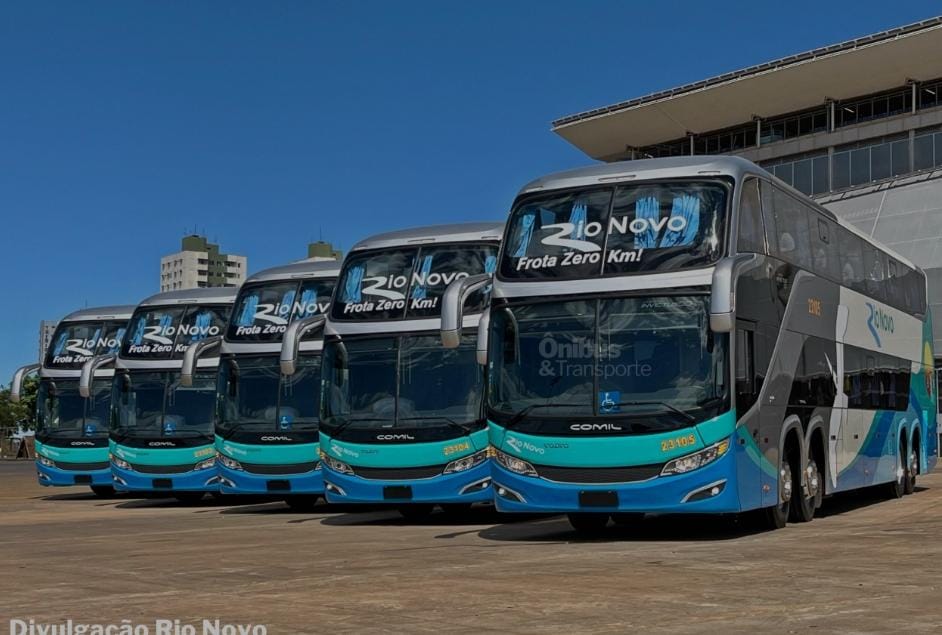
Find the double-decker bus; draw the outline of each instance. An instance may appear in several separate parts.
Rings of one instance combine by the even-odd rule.
[[[322,376],[320,453],[327,501],[341,503],[374,503],[395,505],[406,518],[427,515],[437,503],[452,512],[469,507],[474,502],[492,500],[487,452],[487,430],[482,411],[484,384],[473,337],[462,338],[453,350],[444,349],[439,342],[441,297],[449,283],[491,271],[495,268],[502,225],[497,223],[467,223],[406,230],[374,236],[355,245],[344,260],[325,329]],[[468,299],[465,326],[474,327],[485,304],[487,289],[481,288]]]
[[[837,219],[835,215],[744,159],[706,156],[614,163],[545,176],[524,187],[512,205],[486,321],[488,400],[496,506],[504,512],[565,512],[576,529],[599,530],[609,522],[632,522],[645,513],[735,513],[751,511],[769,527],[811,520],[825,495],[881,483],[892,497],[913,491],[916,475],[934,467],[937,448],[932,343],[925,276],[918,268]],[[443,337],[456,327],[443,319]]]
[[[119,491],[142,492],[166,492],[184,503],[199,500],[208,492],[219,491],[213,440],[213,421],[218,356],[200,360],[188,385],[184,385],[181,376],[182,359],[188,347],[222,334],[237,290],[224,287],[181,290],[162,293],[147,298],[138,305],[127,324],[127,332],[117,355],[96,356],[84,364],[80,381],[80,391],[89,390],[89,378],[101,367],[114,365],[109,436],[111,469],[114,486]]]
[[[37,395],[35,444],[37,473],[40,484],[46,486],[88,485],[97,495],[108,495],[114,493],[108,459],[108,423],[113,369],[102,369],[92,376],[87,397],[79,393],[79,378],[83,364],[96,355],[114,353],[119,349],[128,319],[134,309],[134,305],[87,308],[70,313],[58,323],[41,365],[24,366],[15,373],[11,388],[11,399],[18,402],[24,378],[31,372],[39,370],[39,383]]]
[[[282,497],[292,508],[305,509],[311,508],[323,492],[318,450],[321,338],[323,316],[327,310],[340,265],[337,261],[303,261],[258,272],[244,281],[232,310],[224,336],[215,340],[221,343],[215,418],[215,444],[221,492],[225,494],[262,494]],[[281,374],[280,363],[282,341],[289,327],[296,323],[307,333],[290,348],[301,352],[290,375]],[[182,373],[185,379],[193,376],[194,363],[202,353],[216,348],[212,342],[187,350]]]

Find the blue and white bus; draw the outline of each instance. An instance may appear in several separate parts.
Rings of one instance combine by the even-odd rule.
[[[280,359],[283,338],[292,324],[322,326],[324,320],[311,320],[326,313],[340,267],[339,262],[306,260],[265,270],[250,276],[243,284],[232,310],[224,336],[215,338],[221,345],[214,427],[220,490],[223,494],[259,494],[283,498],[292,508],[310,509],[323,492],[318,442],[322,331],[313,327],[297,344],[300,354],[290,375],[281,374]],[[185,355],[183,377],[193,377],[194,362],[205,351],[220,351],[210,340],[192,348]]]
[[[215,403],[218,356],[199,360],[195,374],[184,384],[181,378],[182,359],[188,347],[222,334],[237,289],[224,287],[190,289],[161,293],[145,299],[138,305],[128,323],[126,336],[117,355],[96,356],[83,365],[79,388],[83,393],[89,390],[91,376],[102,367],[113,365],[115,370],[112,384],[109,441],[112,479],[116,490],[135,492],[165,492],[183,502],[199,501],[207,492],[219,491],[213,437],[213,414]]]
[[[880,484],[892,497],[913,491],[916,476],[935,466],[938,442],[931,328],[924,273],[752,163],[738,158],[704,156],[614,163],[546,176],[523,187],[511,209],[481,340],[486,340],[490,437],[497,508],[509,512],[566,512],[577,529],[599,530],[610,521],[633,522],[646,513],[755,513],[769,527],[811,520],[824,495]]]
[[[25,366],[16,372],[11,387],[11,399],[18,402],[24,378],[31,372],[39,370],[36,412],[36,464],[39,483],[44,486],[63,486],[88,485],[97,495],[108,495],[114,493],[108,458],[108,427],[113,369],[99,369],[92,378],[87,396],[80,395],[79,382],[82,365],[95,355],[114,354],[119,350],[134,305],[87,308],[70,313],[58,323],[41,365]]]
[[[325,329],[322,379],[320,447],[327,501],[339,503],[375,503],[395,505],[406,517],[420,517],[439,505],[451,510],[465,509],[475,502],[492,500],[487,452],[487,427],[483,412],[484,379],[472,337],[463,338],[454,350],[444,350],[439,343],[441,296],[449,283],[494,269],[502,223],[468,223],[400,231],[374,236],[356,244],[344,260]],[[468,300],[466,327],[476,326],[487,296],[484,288]]]

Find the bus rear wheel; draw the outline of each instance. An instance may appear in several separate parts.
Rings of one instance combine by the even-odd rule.
[[[904,483],[904,493],[906,496],[915,492],[916,479],[919,469],[919,456],[918,437],[914,435],[913,440],[909,447],[907,465]]]
[[[109,497],[115,495],[115,490],[112,486],[102,485],[95,486],[91,486],[91,491],[96,495],[100,497]]]
[[[894,476],[894,480],[889,483],[885,486],[888,498],[895,499],[901,498],[905,492],[907,454],[906,450],[907,446],[905,436],[901,434],[899,441],[898,450],[896,454],[896,463]]]
[[[796,522],[810,522],[813,518],[817,507],[820,503],[821,476],[816,462],[812,457],[804,471],[805,485],[801,484],[801,474],[796,472],[792,490],[794,499],[791,508],[791,521]]]
[[[791,513],[792,499],[794,488],[794,480],[792,468],[792,450],[785,454],[780,468],[778,482],[778,503],[761,511],[765,527],[769,529],[779,529],[784,528]]]
[[[584,533],[599,533],[605,529],[609,520],[609,514],[599,513],[570,513],[568,516],[569,523],[576,531]]]

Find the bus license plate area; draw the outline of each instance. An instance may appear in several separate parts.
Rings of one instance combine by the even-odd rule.
[[[290,481],[286,480],[267,480],[267,490],[271,492],[282,492],[291,491],[291,485]]]
[[[592,490],[588,491],[579,491],[579,503],[580,507],[598,508],[609,508],[618,507],[619,501],[617,491],[609,491]]]
[[[74,475],[74,483],[77,485],[92,485],[92,475]]]
[[[152,479],[152,485],[154,489],[172,489],[172,479],[164,478]]]
[[[383,491],[383,496],[385,500],[412,500],[413,495],[411,486],[403,486],[397,485],[395,486],[384,486]]]

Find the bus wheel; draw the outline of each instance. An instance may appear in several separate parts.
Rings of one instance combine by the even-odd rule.
[[[115,489],[111,486],[107,486],[100,485],[96,486],[91,486],[91,491],[96,495],[100,497],[109,497],[115,495]]]
[[[888,497],[892,499],[901,498],[905,493],[906,467],[906,458],[907,454],[906,449],[905,435],[900,434],[899,445],[896,455],[896,463],[894,476],[894,480],[886,485],[886,490]]]
[[[795,498],[791,507],[791,521],[796,522],[810,522],[813,518],[820,499],[821,476],[816,462],[812,457],[809,461],[804,473],[806,485],[802,486],[800,479],[800,473],[796,473],[792,490]]]
[[[297,512],[313,512],[320,496],[314,495],[294,495],[285,497],[284,501],[291,510]]]
[[[915,491],[916,479],[919,469],[919,458],[918,437],[914,435],[911,443],[909,449],[906,474],[904,482],[904,494],[907,495],[911,494]]]
[[[399,506],[397,509],[401,516],[406,519],[412,521],[416,521],[423,520],[430,516],[435,506],[431,504],[412,504]]]
[[[792,452],[790,450],[784,457],[780,470],[778,481],[778,504],[764,509],[765,526],[769,529],[780,529],[785,527],[791,511],[794,482],[791,465]]]
[[[577,532],[592,533],[598,533],[604,530],[608,523],[609,515],[602,513],[570,513],[568,516],[569,523]]]
[[[645,516],[644,512],[621,512],[610,515],[614,524],[620,527],[634,527],[642,522]]]
[[[195,504],[199,502],[203,499],[205,492],[177,492],[172,495],[179,503],[187,505],[191,504]]]

